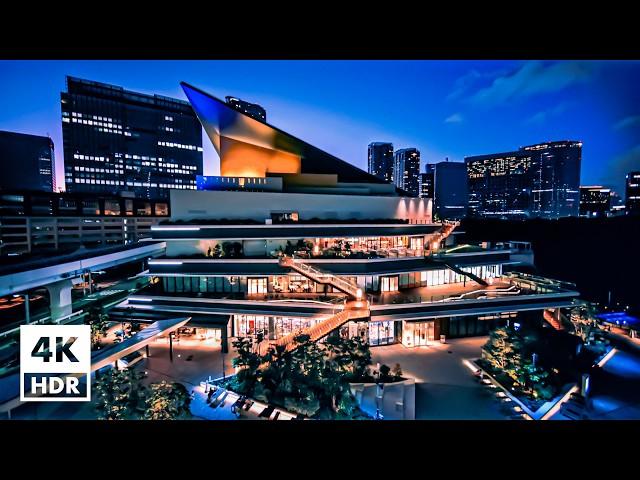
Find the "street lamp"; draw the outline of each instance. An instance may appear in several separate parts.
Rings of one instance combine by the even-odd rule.
[[[13,297],[14,298],[24,297],[25,310],[25,314],[26,324],[30,324],[30,297],[28,293],[24,293],[22,294],[14,294]]]

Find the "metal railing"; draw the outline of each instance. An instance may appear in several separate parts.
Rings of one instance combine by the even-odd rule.
[[[285,256],[280,259],[280,264],[283,266],[290,267],[312,280],[322,283],[328,283],[337,288],[347,293],[355,298],[358,294],[358,288],[355,284],[335,275],[325,272],[313,267],[297,258]]]
[[[401,293],[393,294],[385,298],[383,294],[379,296],[370,296],[370,303],[377,305],[387,305],[413,303],[435,303],[466,300],[478,300],[488,298],[496,298],[500,296],[514,296],[522,294],[523,290],[515,285],[502,289],[487,289],[485,288],[462,293],[452,294],[430,295],[414,295]]]

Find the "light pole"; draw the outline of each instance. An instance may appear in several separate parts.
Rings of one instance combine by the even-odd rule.
[[[377,368],[375,373],[376,381],[376,413],[375,420],[381,420],[381,416],[380,401],[382,397],[382,394],[380,380],[380,363],[377,363]]]
[[[225,371],[225,354],[221,344],[221,348],[222,366],[222,372],[223,382],[226,378]]]
[[[25,294],[16,294],[12,296],[15,298],[19,298],[20,296],[24,297],[25,310],[25,314],[26,324],[30,324],[30,297],[28,293],[23,293]]]

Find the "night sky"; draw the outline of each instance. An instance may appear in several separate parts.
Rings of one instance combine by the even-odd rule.
[[[0,129],[42,135],[51,134],[56,146],[57,184],[64,185],[63,158],[60,113],[60,92],[65,89],[65,74],[118,85],[130,90],[186,99],[179,85],[182,80],[222,98],[230,94],[266,107],[268,122],[366,170],[367,144],[373,141],[391,141],[395,148],[416,147],[421,150],[422,164],[444,160],[462,161],[464,156],[512,150],[524,145],[551,140],[573,139],[583,141],[582,184],[602,184],[613,187],[624,197],[624,175],[632,169],[640,170],[640,62],[620,61],[473,61],[0,61]],[[204,136],[205,174],[218,174],[218,158],[208,139]]]

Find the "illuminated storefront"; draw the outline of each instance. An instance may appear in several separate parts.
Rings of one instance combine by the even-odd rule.
[[[402,321],[402,344],[407,347],[427,346],[435,342],[435,320],[429,320],[425,321],[418,321],[416,322]]]
[[[261,335],[270,340],[276,340],[290,334],[312,326],[322,321],[322,318],[315,318],[311,319],[274,316],[254,315],[243,315],[233,315],[234,334],[239,337]]]
[[[275,275],[259,277],[233,276],[193,276],[187,275],[162,277],[163,288],[166,293],[246,293],[250,295],[261,295],[279,293],[333,293],[333,287],[315,282],[302,275],[292,273],[285,275]],[[409,272],[392,275],[340,276],[346,280],[363,286],[367,292],[375,293],[396,292],[402,289],[458,283],[462,284],[469,281],[467,277],[449,269],[436,269],[432,270]],[[502,264],[464,267],[460,268],[484,279],[496,278],[502,275]]]

